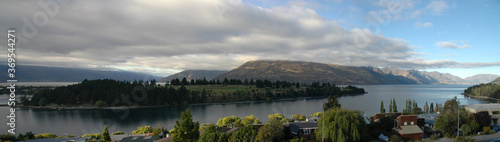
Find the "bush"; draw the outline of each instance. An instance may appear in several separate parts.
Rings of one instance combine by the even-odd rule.
[[[153,131],[152,127],[150,126],[146,126],[142,127],[138,127],[137,130],[132,131],[132,134],[139,134],[152,133]]]
[[[488,134],[495,134],[497,132],[494,130],[490,130],[489,129]]]
[[[57,138],[57,135],[52,133],[43,133],[41,134],[35,135],[35,139],[52,138]]]
[[[438,138],[437,135],[433,135],[429,138],[432,140],[436,140]]]
[[[106,102],[105,102],[101,100],[100,100],[95,103],[95,107],[99,107],[97,108],[104,107],[106,104]]]
[[[453,141],[454,142],[476,142],[476,140],[470,137],[458,136],[460,137],[456,137]]]
[[[396,135],[393,135],[390,137],[390,141],[393,142],[404,142],[404,141],[400,136]]]
[[[124,134],[124,132],[118,131],[111,134],[114,135],[119,135]]]
[[[92,139],[99,139],[103,136],[102,135],[101,133],[96,133],[92,134],[85,134],[80,137],[90,137]]]
[[[0,134],[0,140],[3,141],[16,141],[16,136],[9,134]]]

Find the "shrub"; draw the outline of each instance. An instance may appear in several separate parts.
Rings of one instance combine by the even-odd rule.
[[[124,134],[124,132],[118,131],[111,134],[114,135],[119,135]]]
[[[437,135],[433,135],[429,138],[432,140],[436,140],[438,138]]]
[[[404,141],[400,136],[396,135],[393,135],[390,137],[390,141],[393,142],[404,142]]]
[[[35,136],[36,139],[51,138],[57,138],[57,135],[52,133],[44,133],[36,135]]]
[[[476,140],[470,137],[458,136],[460,137],[456,137],[453,141],[454,142],[476,142]]]
[[[497,132],[495,130],[491,130],[491,128],[488,132],[488,134],[495,134]]]
[[[105,102],[101,100],[100,100],[95,103],[95,107],[99,107],[97,108],[104,107],[106,104],[106,102]]]

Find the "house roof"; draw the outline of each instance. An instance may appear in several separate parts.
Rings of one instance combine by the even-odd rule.
[[[434,125],[434,124],[436,120],[439,116],[439,114],[437,113],[426,113],[418,115],[418,118],[424,118],[425,123],[429,124]]]
[[[68,138],[53,138],[41,139],[29,140],[25,142],[64,142],[68,141],[81,142],[85,142],[88,137],[83,137],[85,138],[79,137],[72,137]]]
[[[121,140],[120,142],[152,142],[158,137],[160,136],[129,136],[131,137],[126,137]]]
[[[477,110],[500,110],[500,104],[496,104],[496,103],[494,104],[477,104],[465,105],[465,109],[466,108]]]
[[[120,141],[124,138],[128,136],[125,134],[121,134],[119,135],[110,135],[111,140],[114,141]]]
[[[392,129],[394,130],[400,134],[414,134],[423,133],[423,131],[416,125],[410,125],[406,126],[400,126],[401,129],[395,128]]]
[[[291,123],[289,124],[290,130],[290,132],[298,134],[300,129],[316,129],[318,128],[317,123],[303,122],[301,123]]]

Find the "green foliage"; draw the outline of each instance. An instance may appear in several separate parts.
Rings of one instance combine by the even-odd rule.
[[[262,123],[260,121],[260,120],[253,115],[249,115],[251,116],[246,116],[245,118],[241,120],[241,122],[243,125],[244,126],[248,126]]]
[[[19,133],[17,137],[17,141],[25,141],[35,139],[35,135],[30,131],[29,132],[25,132],[24,136],[22,133]]]
[[[226,133],[224,133],[216,131],[215,127],[212,127],[213,125],[205,129],[205,133],[202,134],[198,140],[198,142],[227,142],[229,137],[230,137],[230,134]]]
[[[288,119],[283,115],[279,113],[275,113],[277,114],[272,114],[268,116],[269,120],[268,123],[275,125],[280,125],[280,126],[285,123],[287,123],[291,120]]]
[[[397,110],[397,106],[395,98],[393,98],[393,112],[399,112]]]
[[[464,136],[466,136],[470,135],[472,131],[471,127],[467,124],[463,124],[460,128],[460,129],[462,132]]]
[[[35,139],[52,138],[57,138],[57,135],[52,133],[43,133],[41,134],[35,135]]]
[[[301,114],[295,114],[293,115],[292,116],[292,121],[305,121],[306,119],[306,117]]]
[[[403,109],[403,114],[407,115],[410,114],[420,114],[422,113],[422,109],[418,107],[417,102],[416,104],[415,100],[410,100],[409,98],[406,102],[406,107],[407,108]]]
[[[454,142],[476,142],[476,140],[470,137],[459,136],[459,137],[454,138],[453,141]]]
[[[220,118],[217,122],[217,126],[220,127],[224,127],[231,128],[240,127],[244,125],[241,123],[241,119],[239,117],[233,116],[228,116],[230,117],[225,117],[221,119]]]
[[[199,122],[193,122],[191,113],[188,108],[185,112],[181,112],[181,121],[176,121],[176,125],[174,126],[173,137],[172,141],[175,142],[195,141],[197,141],[199,138]]]
[[[3,141],[12,141],[12,142],[16,141],[16,136],[11,134],[0,134],[0,140]]]
[[[281,125],[277,126],[278,125],[268,124],[263,125],[265,126],[260,127],[257,134],[255,138],[256,140],[256,142],[263,142],[278,141],[282,141],[284,138],[285,134]]]
[[[391,136],[390,139],[391,142],[404,142],[404,140],[399,136],[395,134]]]
[[[106,142],[110,142],[111,140],[111,138],[109,134],[108,128],[109,127],[105,126],[102,134],[102,140]]]
[[[446,101],[444,106],[439,116],[436,120],[435,125],[435,129],[439,130],[443,132],[445,136],[451,136],[455,134],[457,130],[457,118],[457,113],[460,113],[460,123],[461,125],[466,124],[468,124],[470,129],[470,132],[472,132],[472,128],[470,128],[470,121],[471,123],[473,119],[474,121],[474,115],[471,114],[466,111],[463,107],[459,109],[459,107],[458,109],[459,103],[456,97],[454,99],[448,100]]]
[[[385,110],[383,101],[381,101],[380,112],[381,113],[385,113],[386,110]]]
[[[322,112],[315,112],[317,113],[312,113],[311,116],[321,116],[322,114]]]
[[[230,142],[254,142],[255,140],[256,134],[257,136],[257,131],[252,128],[248,127],[244,127],[232,133],[228,140]]]
[[[342,105],[338,102],[337,95],[336,95],[332,98],[333,97],[329,96],[327,102],[323,104],[323,110],[325,111],[331,108],[340,108],[341,106]]]
[[[473,133],[474,135],[474,133],[479,131],[480,130],[480,126],[477,122],[476,120],[472,120],[468,125],[469,125],[471,129],[471,133]]]
[[[318,128],[316,132],[316,136],[318,139],[322,139],[323,122],[323,118],[325,122],[325,138],[329,140],[334,142],[341,141],[362,141],[366,132],[366,128],[367,128],[362,112],[358,111],[351,110],[345,109],[330,109],[325,112],[325,115],[318,120]]]
[[[48,100],[44,97],[43,97],[39,100],[38,105],[40,106],[44,106],[48,104]]]
[[[424,113],[429,113],[430,111],[429,110],[429,106],[426,100],[424,107],[424,111],[423,109]]]
[[[120,135],[124,134],[124,132],[118,131],[111,134],[114,135]]]
[[[140,126],[137,128],[138,129],[131,132],[133,134],[137,134],[152,133],[153,131],[153,130],[151,126],[144,126],[142,127]]]
[[[493,98],[500,99],[500,84],[498,83],[490,83],[486,84],[483,84],[475,85],[471,87],[469,87],[465,90],[464,91],[463,95],[473,96],[488,97]]]
[[[96,133],[92,134],[85,134],[80,137],[90,137],[90,141],[94,141],[98,139],[101,139],[102,138],[102,134],[100,133]]]
[[[165,135],[168,134],[168,130],[163,127],[164,126],[159,125],[155,127],[152,129],[153,136],[154,135],[158,135],[162,133]]]
[[[94,106],[100,108],[105,106],[107,104],[105,103],[107,102],[100,100],[96,102]]]

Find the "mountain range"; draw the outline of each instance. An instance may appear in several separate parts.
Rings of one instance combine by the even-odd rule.
[[[361,67],[347,66],[309,62],[297,61],[250,61],[230,71],[219,71],[215,74],[213,71],[195,70],[188,70],[175,74],[162,80],[168,81],[175,78],[181,78],[185,77],[191,79],[204,77],[208,79],[212,78],[222,80],[225,78],[232,79],[257,79],[280,80],[308,83],[317,81],[322,82],[328,82],[336,84],[453,84],[468,85],[477,82],[489,82],[495,78],[491,79],[490,75],[478,75],[474,77],[465,79],[446,73],[432,72],[413,70],[408,70],[391,67],[380,68],[378,67]],[[215,75],[220,74],[219,77]]]
[[[105,79],[124,80],[128,81],[141,80],[150,80],[154,79],[158,80],[162,78],[153,76],[143,73],[141,73],[119,70],[114,71],[98,70],[78,68],[54,67],[38,66],[20,65],[15,67],[16,71],[15,75],[18,82],[80,82],[86,79]],[[0,81],[4,82],[9,79],[10,79],[6,73],[4,76],[0,76]],[[8,66],[2,66],[1,69],[7,71]]]
[[[184,70],[184,71],[171,75],[160,80],[161,82],[165,82],[170,81],[177,78],[179,79],[186,78],[187,80],[196,79],[207,78],[205,79],[210,80],[218,76],[228,72],[229,71],[217,70]]]

